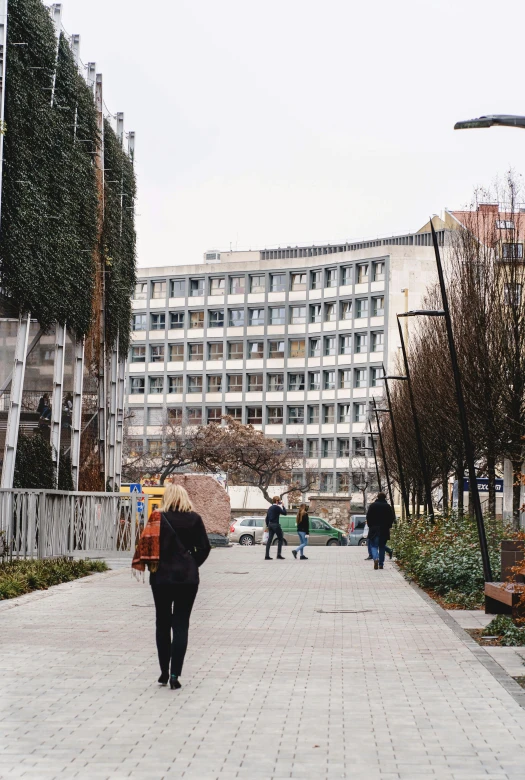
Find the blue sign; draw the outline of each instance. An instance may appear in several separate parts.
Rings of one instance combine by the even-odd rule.
[[[130,486],[130,493],[136,492],[141,494],[142,492],[142,487],[140,483],[131,483]]]
[[[142,513],[144,510],[144,501],[141,501],[137,502],[137,512]]]
[[[488,493],[489,491],[488,484],[489,480],[485,477],[477,478],[477,482],[478,488],[479,493]],[[495,492],[503,495],[503,487],[504,483],[503,479],[495,479]],[[469,488],[469,479],[464,477],[464,492],[468,492]]]

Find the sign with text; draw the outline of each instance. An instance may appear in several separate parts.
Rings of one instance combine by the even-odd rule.
[[[488,478],[483,477],[481,478],[477,478],[478,489],[479,493],[489,493],[488,482],[489,482]],[[503,494],[503,487],[504,483],[503,479],[495,479],[495,490],[497,494]],[[469,488],[469,479],[464,477],[464,492],[468,492]]]

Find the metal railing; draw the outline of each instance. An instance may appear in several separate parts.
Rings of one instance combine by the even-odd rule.
[[[117,553],[132,553],[141,530],[148,515],[147,498],[140,504],[138,494],[89,493],[34,490],[11,490],[1,489],[0,494],[0,550],[6,559],[23,558],[46,558],[92,552]]]

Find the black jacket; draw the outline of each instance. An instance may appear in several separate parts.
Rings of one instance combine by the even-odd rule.
[[[280,516],[288,514],[285,508],[277,504],[272,504],[267,512],[266,521],[266,525],[275,524],[280,524]]]
[[[390,537],[390,530],[395,520],[395,516],[393,511],[389,504],[383,500],[377,500],[369,506],[367,513],[367,520],[370,537],[379,535],[380,543],[386,543]]]
[[[299,531],[303,532],[308,535],[310,531],[309,526],[309,517],[308,513],[304,513],[302,517],[300,522],[297,525],[297,531]]]
[[[198,584],[199,580],[198,568],[205,562],[209,555],[211,546],[202,519],[196,512],[176,512],[171,511],[162,513],[160,532],[160,559],[158,572],[150,574],[150,585],[168,584],[170,569],[180,565],[181,559],[180,551],[188,551],[188,565],[178,581],[182,584]]]

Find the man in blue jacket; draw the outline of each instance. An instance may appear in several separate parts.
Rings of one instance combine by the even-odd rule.
[[[273,496],[273,503],[268,510],[266,518],[266,523],[269,533],[266,549],[265,560],[273,560],[270,556],[270,549],[274,536],[276,536],[278,541],[278,550],[277,559],[285,559],[282,555],[283,534],[280,522],[280,516],[288,514],[279,496]]]

